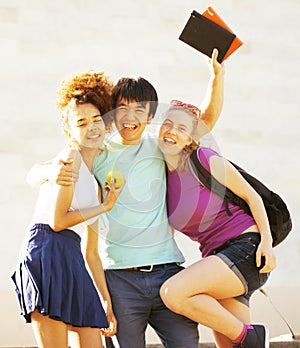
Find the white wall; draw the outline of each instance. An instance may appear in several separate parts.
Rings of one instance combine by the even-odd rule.
[[[201,12],[209,5],[215,8],[240,36],[244,44],[226,63],[226,98],[223,113],[214,132],[215,137],[224,154],[254,173],[286,199],[293,215],[294,229],[287,241],[277,248],[278,268],[272,276],[266,288],[274,296],[273,300],[291,322],[296,331],[300,331],[299,308],[300,275],[299,270],[300,254],[299,219],[298,213],[300,206],[299,164],[298,160],[300,119],[299,110],[299,84],[300,32],[299,28],[300,2],[296,0],[251,1],[227,0],[198,1],[194,0],[138,0],[117,1],[89,0],[0,0],[0,46],[1,116],[0,139],[1,181],[0,305],[1,311],[0,346],[25,345],[34,345],[30,326],[26,326],[19,315],[10,280],[10,276],[15,266],[20,245],[24,232],[31,218],[37,191],[26,184],[25,175],[32,164],[52,157],[64,143],[59,126],[58,115],[55,106],[55,90],[61,79],[71,73],[89,68],[106,71],[114,81],[121,76],[141,75],[147,78],[156,86],[161,101],[167,102],[172,98],[178,98],[199,104],[204,95],[209,76],[205,57],[177,39],[191,11],[197,9]],[[264,298],[258,294],[253,300],[253,315],[255,320],[264,321],[269,325],[272,336],[287,332],[285,327]],[[198,257],[196,246],[181,236],[177,236],[189,264]],[[210,339],[209,333],[203,328],[204,338]]]

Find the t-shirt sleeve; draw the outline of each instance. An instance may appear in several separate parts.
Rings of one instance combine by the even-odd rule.
[[[99,155],[96,155],[94,159],[92,167],[92,171],[96,178],[100,181],[99,172],[101,171],[105,161],[108,155],[108,151],[106,147],[105,146],[103,153]]]
[[[211,173],[209,162],[210,157],[215,156],[221,157],[219,153],[210,148],[202,147],[198,149],[198,158],[200,162],[206,170],[210,173]]]

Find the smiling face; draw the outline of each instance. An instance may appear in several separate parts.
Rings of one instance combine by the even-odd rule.
[[[101,116],[100,112],[97,107],[92,104],[88,103],[84,104],[76,104],[75,102],[71,102],[67,108],[66,112],[67,114],[64,119],[64,125],[66,133],[72,141],[76,143],[80,147],[98,148],[102,147],[103,142],[105,134],[105,125]]]
[[[189,145],[192,141],[192,135],[194,131],[195,127],[195,118],[188,113],[184,110],[176,109],[172,110],[172,109],[167,112],[166,117],[160,129],[159,134],[159,146],[161,150],[165,156],[179,156],[186,145]]]
[[[150,102],[143,102],[129,101],[124,99],[120,99],[116,105],[115,124],[122,138],[123,144],[128,145],[134,145],[140,143],[143,132],[148,124],[151,122],[152,116],[149,116],[150,106]]]

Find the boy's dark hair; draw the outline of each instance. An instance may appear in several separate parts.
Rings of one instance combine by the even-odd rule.
[[[158,98],[157,93],[155,89],[151,83],[145,79],[141,77],[137,78],[138,79],[132,78],[123,78],[119,79],[115,86],[113,88],[112,93],[112,97],[113,107],[116,108],[117,104],[120,99],[124,99],[129,102],[129,101],[133,101],[140,102],[145,107],[146,102],[150,102],[150,106],[149,115],[154,116],[156,112],[158,104]]]

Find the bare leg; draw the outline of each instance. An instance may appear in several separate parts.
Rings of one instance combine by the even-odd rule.
[[[103,348],[102,340],[102,336],[100,330],[101,329],[87,327],[81,328],[69,326],[68,329],[69,330],[70,346],[73,348]]]
[[[219,303],[236,317],[246,324],[250,324],[250,312],[249,307],[235,299],[231,298],[232,299],[219,300]],[[222,334],[216,331],[213,331],[214,339],[215,337],[215,342],[218,348],[232,348],[232,342],[229,338]]]
[[[46,316],[41,315],[36,309],[31,315],[32,325],[35,337],[39,348],[67,348],[68,344],[67,325],[60,321],[54,320]]]
[[[235,339],[239,336],[243,329],[243,322],[228,310],[221,305],[218,300],[239,296],[245,292],[244,286],[241,281],[233,271],[219,258],[215,256],[209,256],[188,267],[171,278],[164,283],[161,289],[161,296],[166,306],[177,313],[181,314],[226,336],[231,340]]]

